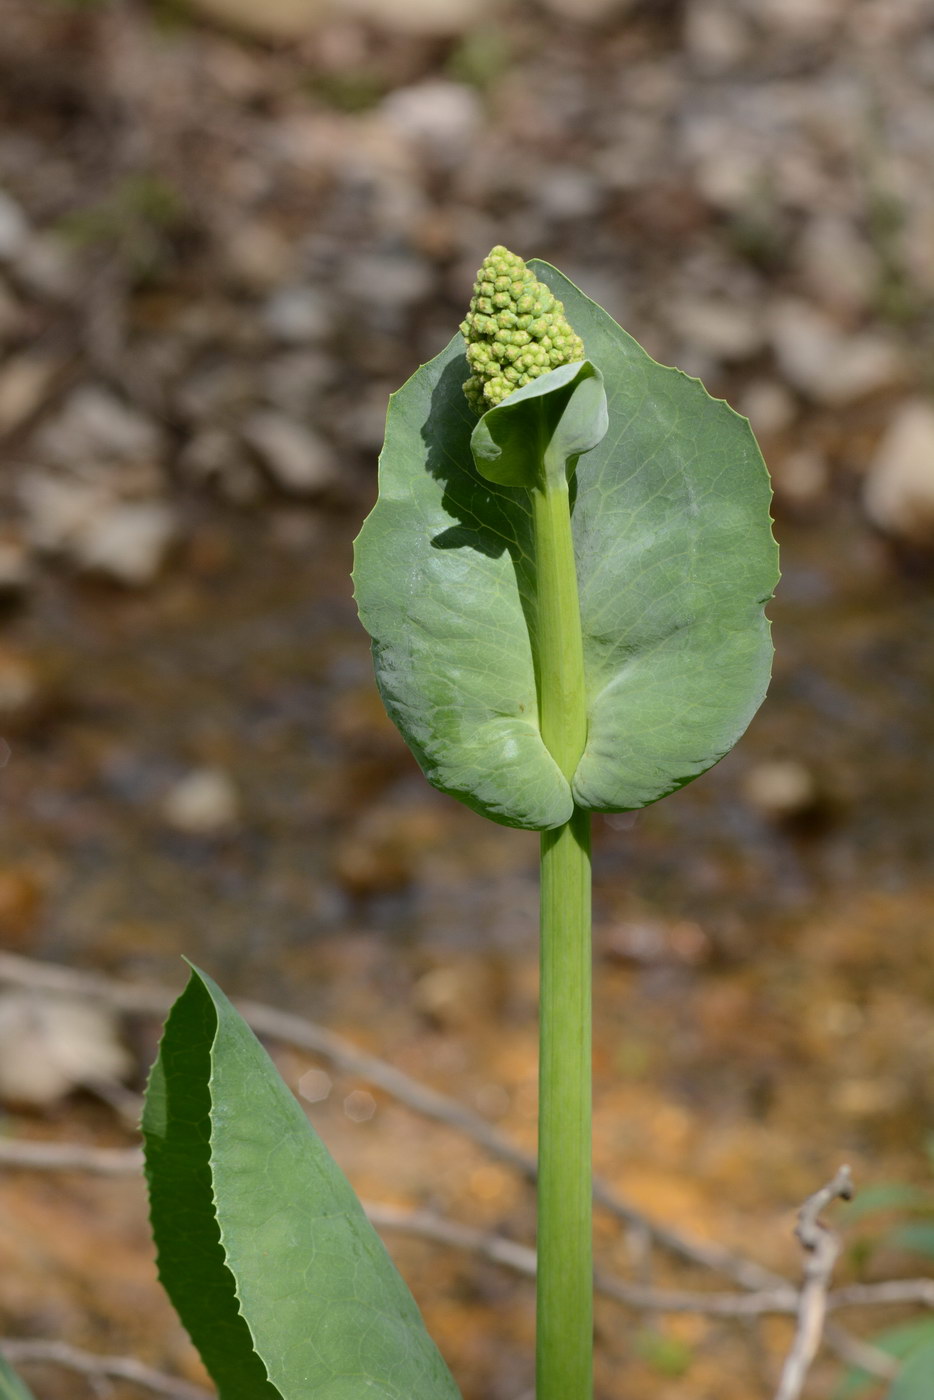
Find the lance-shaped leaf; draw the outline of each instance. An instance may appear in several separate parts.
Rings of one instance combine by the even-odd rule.
[[[537,261],[529,266],[557,295],[605,384],[609,425],[603,440],[579,458],[572,520],[580,597],[588,710],[588,742],[569,788],[539,738],[532,644],[535,600],[527,491],[481,477],[469,448],[487,433],[465,404],[461,389],[467,368],[459,336],[392,397],[380,467],[380,496],[358,539],[355,580],[362,621],[373,638],[377,680],[388,710],[432,782],[499,822],[539,830],[561,825],[576,804],[595,811],[628,810],[653,802],[704,772],[735,744],[764,696],[772,652],[763,609],[777,580],[777,555],[770,528],[768,476],[747,422],[681,372],[657,364],[611,318],[554,269]],[[505,414],[522,389],[490,413]],[[497,465],[480,455],[488,476]]]
[[[352,1190],[252,1032],[210,978],[196,970],[170,1014],[148,1090],[143,1122],[152,1218],[161,1279],[218,1388],[222,1400],[428,1400],[458,1400],[458,1390],[425,1329],[416,1306]]]
[[[34,1396],[25,1383],[4,1356],[0,1352],[0,1400],[34,1400]]]

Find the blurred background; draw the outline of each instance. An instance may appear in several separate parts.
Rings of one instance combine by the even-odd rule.
[[[773,473],[784,579],[771,612],[778,652],[772,693],[736,752],[690,788],[641,814],[595,821],[596,1162],[599,1172],[652,1216],[797,1274],[790,1212],[845,1159],[861,1184],[929,1181],[925,1150],[934,1096],[932,782],[934,655],[934,4],[925,0],[70,0],[2,0],[0,55],[0,939],[7,952],[180,989],[185,952],[236,993],[302,1012],[462,1100],[532,1148],[536,1106],[536,838],[490,825],[429,788],[381,710],[350,592],[351,542],[373,498],[387,394],[447,342],[463,313],[478,262],[494,242],[556,263],[662,361],[678,364],[751,419]],[[5,1173],[0,1180],[0,1332],[128,1353],[197,1380],[197,1363],[155,1280],[139,1182]],[[532,1240],[533,1197],[514,1172],[366,1085],[289,1050],[277,1058],[360,1193]],[[43,1014],[36,995],[0,988],[0,1133],[123,1145],[159,1028],[149,1020]],[[599,1308],[599,1400],[742,1400],[765,1394],[788,1328],[632,1316],[607,1303]],[[532,1289],[477,1258],[395,1236],[392,1247],[468,1400],[516,1400],[531,1393]],[[701,1284],[601,1218],[598,1247],[607,1266],[666,1284]],[[841,1277],[931,1270],[917,1255],[850,1250]],[[51,1400],[93,1392],[51,1368],[29,1373]],[[830,1395],[841,1366],[830,1358],[814,1373],[813,1396]]]

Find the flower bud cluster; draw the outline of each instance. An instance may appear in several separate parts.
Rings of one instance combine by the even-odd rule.
[[[521,258],[497,244],[487,256],[478,273],[468,314],[460,329],[467,343],[467,358],[472,374],[462,387],[471,406],[480,414],[503,401],[510,393],[557,366],[582,360],[585,356],[583,342],[567,323],[563,306],[546,285],[538,281]]]

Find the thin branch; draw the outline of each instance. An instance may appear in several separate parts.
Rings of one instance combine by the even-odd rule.
[[[143,1155],[139,1148],[100,1148],[77,1143],[67,1143],[0,1138],[0,1167],[55,1171],[76,1171],[96,1175],[126,1175],[139,1173],[143,1165]]]
[[[824,1330],[824,1342],[844,1364],[862,1371],[879,1380],[893,1380],[900,1370],[900,1363],[888,1353],[848,1331],[838,1324],[827,1321]],[[833,1293],[827,1301],[832,1305]]]
[[[129,1357],[97,1355],[55,1340],[1,1338],[0,1349],[11,1362],[18,1364],[50,1364],[81,1374],[91,1382],[103,1380],[123,1380],[169,1400],[213,1400],[211,1392],[183,1380],[170,1376]]]
[[[788,1283],[776,1288],[743,1293],[670,1290],[639,1284],[598,1270],[594,1284],[601,1294],[631,1308],[668,1314],[687,1313],[723,1318],[746,1319],[773,1314],[796,1315],[802,1293]],[[470,1252],[529,1279],[535,1276],[535,1250],[492,1232],[482,1231],[423,1210],[413,1210],[381,1203],[366,1202],[365,1210],[372,1223],[380,1229],[397,1231]],[[139,1149],[95,1148],[79,1144],[0,1139],[0,1167],[59,1171],[81,1171],[104,1175],[128,1175],[140,1172],[143,1158]],[[934,1279],[917,1278],[845,1286],[827,1294],[827,1309],[913,1304],[934,1307]]]
[[[518,1170],[532,1182],[538,1169],[534,1155],[524,1152],[484,1118],[452,1098],[417,1081],[375,1055],[364,1052],[331,1031],[303,1017],[256,1002],[237,1000],[235,1004],[256,1033],[320,1057],[338,1071],[366,1081],[425,1117],[461,1132],[496,1159]],[[126,983],[109,977],[0,952],[0,983],[48,992],[83,995],[110,1005],[126,1013],[164,1016],[178,993],[152,984]],[[718,1245],[696,1240],[653,1220],[598,1179],[594,1183],[594,1200],[618,1218],[646,1232],[656,1244],[682,1260],[722,1275],[751,1290],[788,1287],[787,1279]]]
[[[820,1212],[837,1199],[850,1200],[853,1192],[850,1168],[843,1165],[829,1183],[808,1198],[800,1209],[795,1233],[805,1253],[804,1283],[800,1292],[795,1333],[792,1346],[783,1368],[775,1400],[799,1400],[811,1365],[818,1351],[823,1333],[832,1273],[841,1249],[840,1237],[820,1220]]]
[[[833,1309],[884,1304],[915,1304],[934,1309],[934,1278],[917,1278],[913,1279],[898,1279],[866,1284],[851,1284],[834,1289],[828,1296],[828,1308]]]
[[[521,1150],[490,1123],[451,1098],[415,1080],[379,1058],[362,1051],[314,1022],[258,1003],[238,1001],[237,1006],[255,1032],[316,1055],[340,1071],[374,1085],[424,1117],[460,1131],[496,1159],[517,1169],[532,1182],[538,1170],[534,1156]],[[114,978],[0,952],[0,983],[49,992],[83,995],[130,1013],[163,1017],[178,994],[165,987],[122,982]],[[653,1242],[677,1258],[728,1278],[752,1293],[791,1289],[787,1278],[719,1245],[697,1240],[648,1217],[598,1179],[594,1183],[594,1199],[617,1218],[645,1232]],[[836,1324],[826,1327],[826,1341],[841,1358],[851,1363],[858,1354],[861,1368],[884,1379],[893,1374],[889,1355],[851,1336]]]

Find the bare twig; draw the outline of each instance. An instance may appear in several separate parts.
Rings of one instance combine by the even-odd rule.
[[[309,1020],[259,1003],[238,1001],[238,1008],[256,1032],[320,1057],[340,1072],[357,1077],[377,1087],[422,1116],[460,1131],[498,1160],[512,1166],[533,1182],[536,1175],[536,1159],[515,1145],[487,1121],[448,1096],[417,1081],[376,1056],[360,1050],[341,1037]],[[784,1276],[724,1247],[693,1238],[651,1218],[597,1179],[594,1184],[594,1199],[617,1218],[639,1229],[667,1252],[687,1262],[728,1278],[753,1294],[778,1295],[794,1288]],[[98,974],[0,952],[0,983],[49,992],[84,995],[131,1014],[164,1016],[178,993],[152,984],[129,983]],[[884,1379],[893,1375],[891,1358],[833,1324],[825,1328],[826,1343],[844,1360]],[[748,1311],[732,1315],[749,1316]]]
[[[888,1353],[856,1336],[837,1324],[827,1321],[824,1330],[824,1341],[840,1360],[850,1367],[856,1368],[875,1378],[882,1380],[892,1380],[898,1373],[901,1364]]]
[[[847,1285],[833,1290],[828,1296],[828,1308],[833,1309],[884,1304],[917,1304],[934,1309],[934,1278],[917,1278],[913,1279],[897,1279],[873,1283]]]
[[[417,1081],[380,1058],[358,1049],[340,1036],[303,1017],[256,1002],[237,1000],[235,1004],[255,1032],[322,1058],[341,1073],[357,1077],[378,1088],[421,1115],[465,1134],[494,1158],[519,1170],[528,1180],[534,1180],[538,1169],[534,1155],[522,1150],[482,1117],[452,1098]],[[0,952],[0,983],[55,993],[86,995],[128,1013],[164,1016],[178,993],[161,986],[127,983],[102,975]],[[594,1184],[594,1200],[618,1218],[648,1234],[656,1245],[688,1262],[728,1278],[752,1291],[788,1286],[787,1279],[718,1245],[698,1241],[650,1218],[598,1179]]]
[[[52,1364],[83,1375],[91,1382],[105,1380],[123,1380],[170,1400],[212,1400],[211,1393],[201,1387],[163,1373],[129,1357],[97,1355],[54,1340],[2,1338],[0,1342],[0,1349],[14,1364]]]
[[[599,1271],[595,1280],[597,1291],[627,1307],[666,1314],[685,1313],[732,1319],[746,1319],[770,1315],[796,1315],[800,1309],[801,1292],[789,1284],[765,1290],[741,1293],[670,1290],[633,1282]],[[485,1232],[424,1210],[413,1210],[369,1201],[364,1206],[369,1219],[380,1229],[405,1233],[477,1255],[530,1279],[535,1275],[535,1250],[492,1232]],[[0,1167],[46,1170],[79,1171],[105,1175],[135,1174],[141,1170],[143,1156],[138,1149],[96,1148],[79,1144],[0,1139]],[[826,1294],[827,1310],[886,1305],[912,1304],[934,1307],[934,1279],[916,1278],[846,1286]]]
[[[97,1175],[125,1175],[139,1172],[143,1164],[142,1152],[137,1148],[100,1148],[77,1143],[67,1143],[0,1138],[0,1167],[5,1167],[55,1171],[75,1171]]]
[[[849,1167],[842,1166],[831,1181],[807,1199],[800,1209],[795,1233],[806,1255],[803,1286],[800,1292],[794,1341],[783,1368],[775,1400],[799,1400],[811,1365],[819,1348],[823,1332],[832,1272],[841,1248],[839,1236],[820,1220],[820,1212],[836,1199],[850,1200],[852,1193],[852,1181]]]

